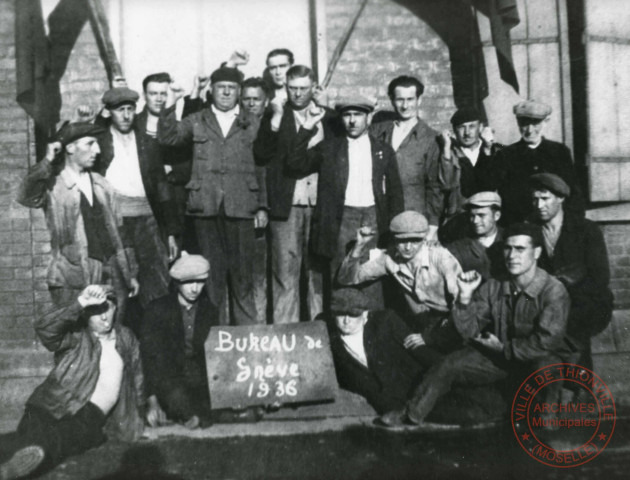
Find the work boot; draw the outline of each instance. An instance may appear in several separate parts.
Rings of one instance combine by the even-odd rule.
[[[42,447],[36,445],[32,445],[20,449],[6,462],[0,466],[0,480],[10,480],[24,477],[35,471],[41,464],[45,457],[45,453]]]
[[[414,425],[410,421],[404,408],[400,410],[393,410],[382,415],[376,419],[374,423],[377,425],[392,429],[400,429]]]

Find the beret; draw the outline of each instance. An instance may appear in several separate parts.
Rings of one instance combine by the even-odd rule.
[[[106,132],[105,128],[88,122],[79,122],[71,123],[67,122],[55,135],[54,140],[59,142],[64,146],[65,146],[83,137],[96,137]]]
[[[542,120],[552,113],[552,109],[549,105],[539,102],[532,100],[527,100],[518,103],[513,106],[513,111],[516,117],[524,117],[529,118],[538,119]]]
[[[475,121],[482,121],[481,115],[477,109],[473,107],[464,107],[459,109],[455,112],[451,118],[451,123],[454,127],[468,122]]]
[[[397,215],[391,220],[389,228],[394,237],[399,239],[410,238],[423,238],[428,231],[429,227],[426,217],[418,212],[414,211],[406,211]]]
[[[136,103],[139,98],[139,94],[137,92],[126,87],[117,87],[109,90],[103,95],[102,100],[103,104],[108,108],[114,108],[124,103]]]
[[[336,109],[341,112],[345,110],[351,109],[355,109],[369,113],[373,112],[376,106],[376,100],[367,98],[363,96],[359,95],[353,95],[344,97],[339,100],[336,105]]]
[[[189,255],[187,252],[183,251],[181,257],[177,260],[175,262],[168,272],[173,279],[182,282],[197,280],[203,280],[207,279],[209,275],[210,265],[208,261],[201,255]]]
[[[559,176],[551,173],[538,173],[530,176],[529,180],[532,189],[541,188],[549,191],[557,196],[565,198],[570,195],[570,188],[566,182]]]
[[[473,207],[486,207],[494,205],[501,207],[503,203],[499,194],[493,191],[483,191],[475,194],[470,197],[464,202],[464,206]]]
[[[213,72],[210,77],[211,84],[218,82],[226,81],[238,83],[240,85],[243,81],[244,75],[241,71],[236,68],[222,66]]]
[[[508,227],[504,233],[504,238],[506,239],[513,236],[517,236],[522,235],[529,236],[532,240],[532,244],[537,247],[543,245],[543,237],[541,228],[539,225],[531,223],[514,223]]]
[[[370,300],[362,291],[355,288],[341,288],[333,291],[331,301],[331,311],[333,315],[347,315],[355,317],[361,315],[364,311],[369,310]]]

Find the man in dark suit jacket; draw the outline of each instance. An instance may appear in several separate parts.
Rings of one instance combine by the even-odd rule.
[[[145,375],[148,400],[153,412],[159,412],[148,418],[150,425],[155,426],[166,421],[158,406],[163,408],[168,418],[184,423],[190,429],[210,421],[210,403],[205,358],[204,344],[211,326],[218,325],[218,312],[216,307],[208,298],[203,290],[210,268],[206,259],[198,255],[188,255],[184,253],[170,269],[170,274],[178,287],[175,291],[150,303],[144,314],[140,331],[140,347]]]
[[[371,122],[375,103],[360,96],[342,100],[337,106],[346,134],[342,137],[336,137],[325,140],[311,149],[307,149],[309,140],[315,133],[314,126],[325,116],[325,109],[316,108],[307,110],[306,119],[294,141],[286,163],[288,170],[300,175],[318,172],[318,202],[314,212],[311,242],[315,253],[331,260],[331,272],[333,279],[347,252],[348,245],[356,236],[356,231],[363,226],[371,227],[379,236],[385,233],[392,218],[404,210],[403,193],[394,152],[390,146],[368,135],[368,128]],[[379,283],[370,286],[375,308],[382,307],[382,292]]]
[[[285,164],[294,140],[300,127],[304,123],[307,111],[315,106],[313,99],[316,77],[310,68],[298,64],[287,71],[288,102],[284,107],[280,97],[273,98],[269,109],[264,114],[254,146],[257,164],[266,165],[267,192],[270,211],[272,265],[273,323],[299,322],[300,318],[300,276],[303,266],[308,288],[306,294],[308,316],[311,320],[322,311],[322,262],[309,251],[312,216],[317,202],[318,174],[314,173],[307,175],[297,175],[293,172],[289,172]],[[333,111],[326,109],[323,119],[315,126],[316,132],[307,145],[311,148],[325,139],[342,134],[338,118]]]

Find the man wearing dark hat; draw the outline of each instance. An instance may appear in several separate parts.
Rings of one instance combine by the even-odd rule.
[[[258,129],[258,118],[240,109],[238,103],[242,73],[233,68],[222,67],[211,74],[211,87],[212,105],[177,122],[174,105],[161,112],[158,128],[158,139],[162,145],[194,145],[192,175],[187,187],[188,192],[187,215],[194,217],[195,227],[199,248],[213,267],[207,284],[210,298],[215,305],[223,305],[229,277],[231,298],[230,309],[235,323],[241,325],[259,323],[254,298],[253,278],[255,243],[255,228],[265,228],[267,223],[267,200],[264,168],[255,166],[252,146]]]
[[[500,147],[494,142],[494,135],[491,127],[483,125],[481,115],[475,107],[464,107],[457,110],[451,118],[451,122],[454,133],[454,137],[450,130],[445,130],[441,133],[442,149],[439,165],[439,177],[442,188],[447,192],[445,200],[446,216],[450,217],[460,211],[466,199],[479,192],[488,190],[493,166],[492,159]]]
[[[371,123],[375,102],[360,96],[340,100],[337,106],[346,135],[325,140],[308,150],[308,142],[316,134],[315,125],[324,118],[325,110],[318,107],[309,109],[288,156],[286,165],[289,172],[301,175],[318,173],[317,203],[313,217],[312,245],[314,253],[330,259],[330,272],[333,279],[346,254],[348,245],[356,236],[356,230],[362,226],[368,226],[376,234],[371,237],[370,246],[376,246],[376,237],[385,233],[390,219],[403,210],[404,204],[402,188],[395,156],[391,147],[368,134],[368,128]],[[375,283],[369,286],[375,306],[382,306],[382,286]]]
[[[552,112],[551,106],[530,99],[514,105],[513,109],[522,137],[520,141],[506,147],[496,154],[494,172],[492,176],[493,190],[497,189],[503,201],[502,224],[507,225],[524,220],[531,211],[530,194],[526,179],[537,173],[552,173],[558,175],[570,186],[572,194],[567,200],[566,206],[568,210],[579,215],[584,215],[583,199],[579,187],[570,151],[565,145],[544,138],[543,133]]]
[[[54,305],[62,305],[75,298],[89,284],[112,284],[116,291],[120,310],[124,310],[124,300],[129,290],[132,296],[138,294],[137,270],[133,251],[127,248],[114,199],[114,192],[110,184],[100,175],[91,171],[100,150],[96,138],[104,132],[102,128],[89,123],[68,123],[58,133],[55,142],[48,145],[46,157],[30,170],[22,182],[18,195],[18,202],[27,207],[44,209],[51,238],[51,260],[48,270],[47,281]]]
[[[490,385],[507,380],[511,387],[517,387],[527,375],[537,369],[550,364],[562,362],[571,351],[566,332],[570,301],[568,293],[561,282],[537,266],[542,250],[542,235],[537,225],[520,223],[511,225],[505,233],[504,258],[509,277],[505,280],[489,279],[481,285],[482,277],[475,271],[462,272],[457,278],[458,290],[457,300],[450,314],[455,327],[468,346],[449,354],[429,370],[404,409],[392,411],[380,418],[385,426],[398,426],[406,423],[421,424],[439,400],[455,386],[470,385]],[[562,382],[554,382],[544,389],[543,397],[547,403],[558,403]]]
[[[167,417],[184,424],[189,428],[195,428],[202,423],[207,424],[210,418],[210,403],[205,358],[204,344],[211,326],[218,325],[218,310],[206,294],[204,288],[211,268],[207,260],[199,255],[189,255],[183,252],[181,257],[174,263],[169,272],[176,286],[171,293],[150,303],[145,312],[140,329],[140,345],[150,405],[154,406],[155,415],[148,419],[151,426],[156,426],[166,420],[158,414],[163,407]]]
[[[434,234],[441,218],[444,204],[444,196],[438,180],[439,146],[437,142],[438,133],[427,125],[419,116],[419,112],[424,86],[417,78],[404,75],[393,79],[388,86],[388,95],[396,115],[396,119],[373,123],[371,130],[374,137],[391,146],[396,153],[398,168],[402,184],[404,200],[406,209],[420,212],[428,218],[431,229],[430,237]]]
[[[590,338],[604,329],[611,320],[613,305],[613,296],[609,287],[610,269],[605,242],[601,231],[597,225],[593,222],[565,211],[564,206],[565,201],[570,195],[570,188],[558,175],[545,173],[533,175],[530,178],[533,211],[532,220],[542,227],[544,246],[539,262],[540,267],[558,278],[568,290],[571,300],[571,306],[568,322],[568,333],[582,353],[578,363],[592,370]]]
[[[502,229],[497,223],[501,216],[501,197],[495,192],[480,192],[473,195],[464,202],[463,206],[469,225],[469,234],[465,237],[448,244],[446,246],[459,262],[463,271],[474,270],[481,274],[482,278],[498,277],[504,274],[505,268],[505,263],[503,258]]]

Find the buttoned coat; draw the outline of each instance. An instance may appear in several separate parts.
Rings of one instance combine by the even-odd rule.
[[[244,219],[253,218],[257,210],[268,208],[264,167],[256,166],[254,161],[253,146],[259,124],[257,117],[243,111],[239,113],[225,138],[215,115],[209,106],[177,122],[174,106],[162,111],[158,125],[158,140],[162,145],[181,146],[193,143],[193,162],[190,180],[186,186],[188,192],[187,215],[198,217],[215,217],[223,211],[227,217]]]
[[[336,137],[325,140],[311,149],[307,149],[308,142],[314,131],[301,128],[294,140],[291,152],[287,159],[287,168],[299,175],[306,175],[319,172],[318,187],[318,200],[314,211],[311,241],[314,253],[330,258],[335,257],[345,201],[345,194],[348,182],[349,166],[347,137]],[[381,235],[388,231],[389,222],[396,215],[404,210],[403,193],[394,152],[390,146],[370,136],[372,159],[372,189],[375,201],[378,231]]]

